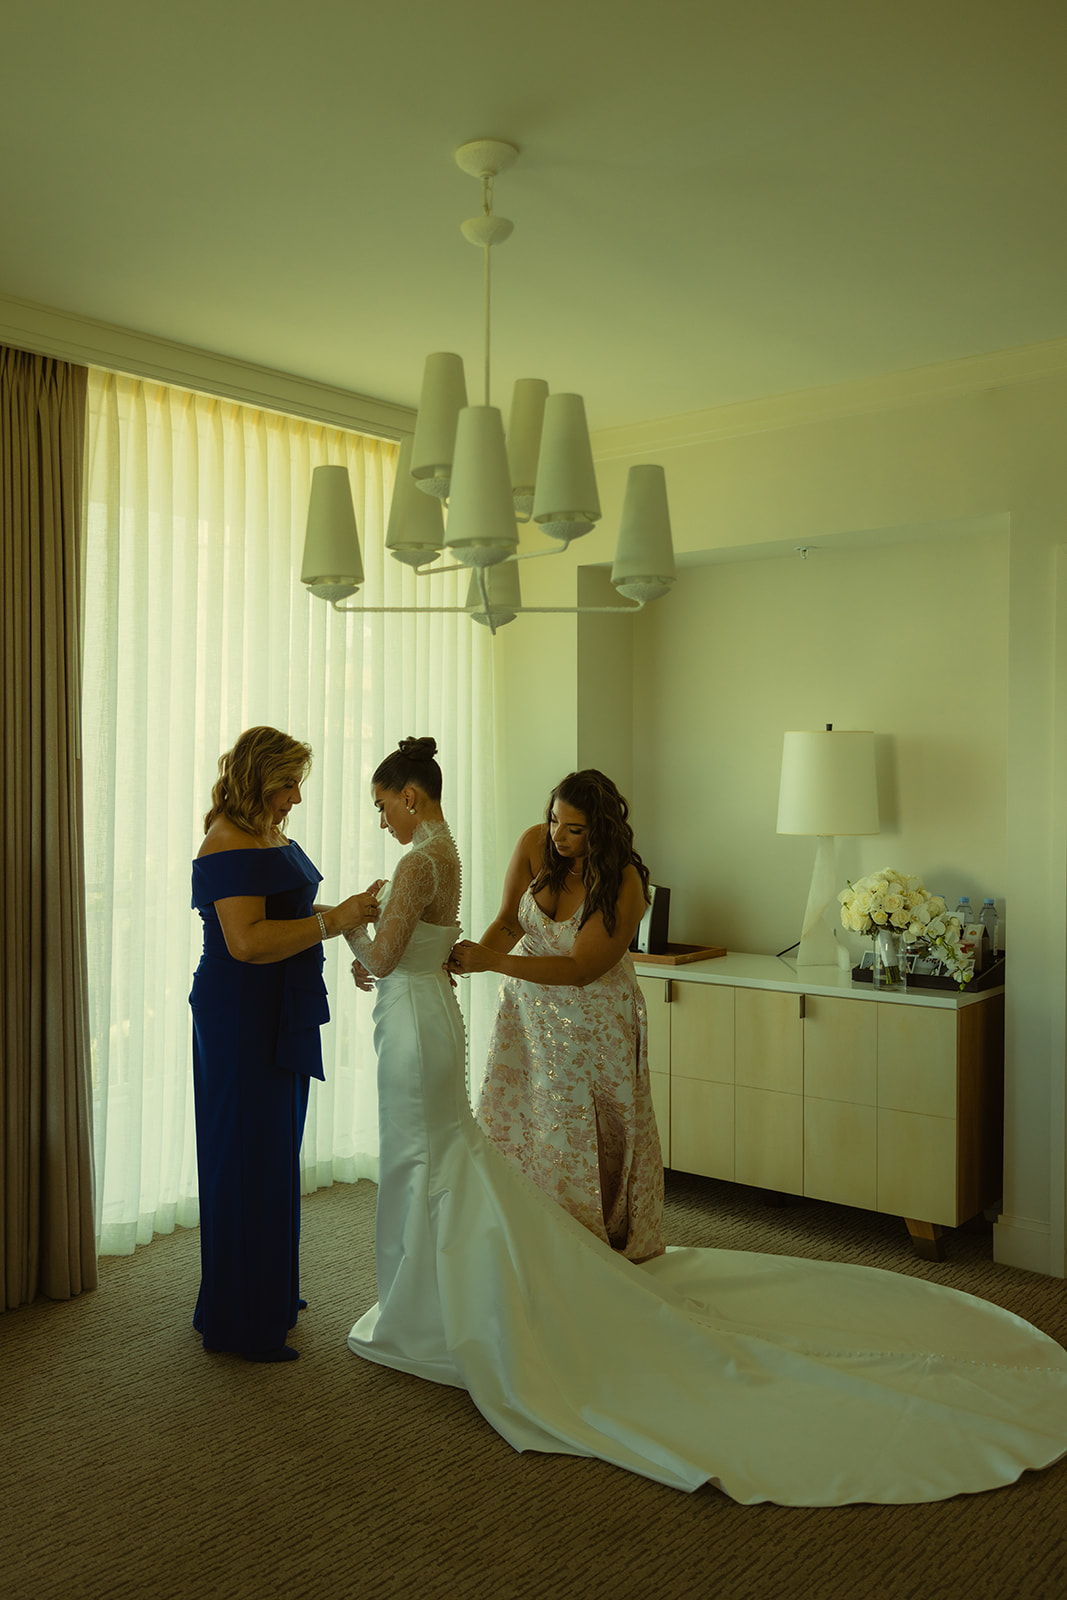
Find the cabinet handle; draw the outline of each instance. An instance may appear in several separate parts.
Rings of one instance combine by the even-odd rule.
[[[672,1003],[673,999],[672,979],[664,979],[664,1001],[668,1004]]]
[[[800,994],[798,997],[798,1016],[802,1021],[806,1016],[806,995]]]

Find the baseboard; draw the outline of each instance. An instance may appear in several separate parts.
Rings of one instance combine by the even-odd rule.
[[[1055,1276],[1051,1262],[1051,1225],[1046,1221],[1002,1214],[996,1222],[993,1232],[993,1257],[996,1262],[1025,1270]]]

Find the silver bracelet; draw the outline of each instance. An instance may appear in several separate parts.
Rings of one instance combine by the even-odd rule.
[[[321,934],[321,938],[324,943],[327,940],[328,936],[324,918],[321,912],[316,910],[315,914],[319,924]]]

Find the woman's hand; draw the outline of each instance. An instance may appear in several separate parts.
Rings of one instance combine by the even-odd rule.
[[[379,914],[378,892],[384,885],[385,880],[379,880],[366,891],[350,897],[326,913],[329,934],[345,933],[364,926],[369,922],[376,920]]]
[[[362,895],[353,897],[365,903],[366,909],[365,922],[376,921],[380,914],[379,894],[388,881],[379,879],[374,881]]]
[[[374,978],[358,960],[353,960],[351,968],[353,980],[357,988],[365,992],[371,992],[374,987]]]
[[[453,947],[446,965],[448,972],[466,976],[472,973],[494,970],[495,952],[484,945],[462,939]]]

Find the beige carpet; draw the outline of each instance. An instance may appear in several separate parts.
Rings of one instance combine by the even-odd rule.
[[[1007,1489],[929,1506],[810,1509],[737,1506],[710,1488],[688,1496],[589,1459],[516,1454],[484,1423],[465,1395],[369,1365],[346,1350],[348,1326],[374,1297],[372,1242],[374,1187],[364,1183],[325,1190],[304,1202],[303,1282],[311,1304],[293,1338],[302,1359],[269,1368],[203,1352],[189,1324],[198,1280],[198,1233],[180,1230],[127,1258],[102,1260],[100,1289],[69,1303],[39,1303],[0,1317],[0,1593],[12,1600],[299,1596],[320,1600],[422,1596],[445,1600],[628,1600],[632,1597],[714,1600],[1062,1600],[1067,1594],[1067,1461]],[[902,1222],[802,1200],[775,1208],[750,1190],[671,1175],[668,1181],[668,1237],[673,1241],[821,1256],[911,1272],[993,1299],[1067,1344],[1067,1289],[1063,1282],[995,1266],[988,1223],[950,1234],[945,1264],[914,1259]]]

